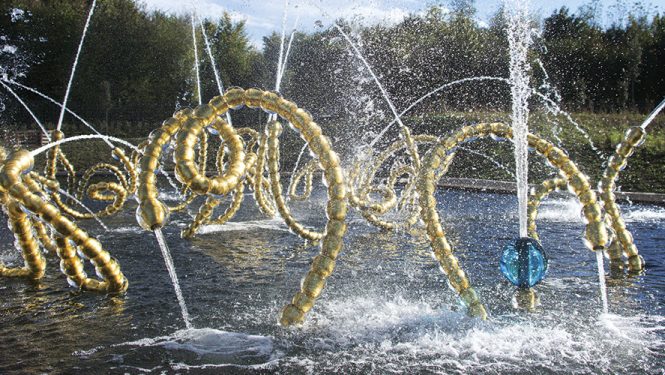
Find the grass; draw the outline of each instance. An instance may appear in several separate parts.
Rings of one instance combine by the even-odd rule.
[[[579,129],[565,117],[548,115],[542,112],[535,112],[530,115],[529,127],[531,132],[540,136],[563,148],[582,171],[590,177],[594,185],[600,178],[608,157],[613,153],[616,146],[623,138],[625,132],[629,127],[641,125],[646,116],[641,114],[629,113],[605,114],[583,113],[571,114],[572,119],[578,124]],[[620,175],[619,186],[626,191],[665,192],[665,122],[665,116],[659,115],[649,126],[646,140],[629,159],[628,166]],[[408,119],[404,122],[414,129],[414,134],[426,132],[444,136],[464,125],[485,122],[510,122],[509,114],[501,112],[463,112],[431,115]],[[450,171],[450,176],[496,179],[512,179],[511,175],[500,168],[490,161],[468,152],[463,153],[456,160],[454,166]],[[512,145],[506,142],[499,143],[489,140],[484,140],[465,145],[470,149],[481,152],[514,171],[513,150]],[[546,165],[543,158],[530,154],[530,182],[539,183],[556,171]],[[592,142],[597,151],[592,148]]]

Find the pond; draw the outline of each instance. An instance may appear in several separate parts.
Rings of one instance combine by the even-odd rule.
[[[84,224],[119,261],[131,285],[125,295],[113,297],[69,289],[54,257],[50,257],[46,277],[37,283],[3,278],[0,288],[0,372],[5,373],[360,373],[440,373],[444,374],[645,373],[661,373],[665,367],[665,263],[661,248],[665,240],[665,209],[656,206],[624,205],[624,216],[647,266],[643,275],[608,279],[609,314],[602,314],[595,257],[583,244],[580,208],[571,197],[559,196],[544,202],[539,213],[539,234],[550,263],[545,280],[535,287],[541,304],[531,313],[512,308],[515,289],[499,272],[501,249],[518,231],[515,196],[442,189],[437,196],[444,226],[460,261],[489,311],[487,322],[468,317],[433,258],[423,227],[418,225],[407,232],[383,232],[367,224],[356,212],[351,213],[344,249],[324,291],[302,327],[284,328],[278,324],[279,312],[296,290],[319,247],[305,244],[278,219],[264,218],[249,198],[233,221],[223,226],[205,226],[193,240],[180,239],[180,230],[191,220],[190,213],[175,214],[164,229],[194,328],[186,331],[172,285],[154,235],[138,228],[131,206],[103,222],[111,229],[106,232],[93,221]],[[325,224],[323,192],[318,191],[310,202],[291,202],[294,214],[304,224],[320,228]],[[0,232],[3,243],[0,258],[5,263],[20,262],[20,254],[11,246],[12,234],[6,229]]]

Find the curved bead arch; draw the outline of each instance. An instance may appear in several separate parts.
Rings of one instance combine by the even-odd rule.
[[[638,250],[634,243],[632,235],[626,227],[625,223],[621,215],[621,211],[619,207],[616,203],[616,197],[614,193],[616,189],[616,182],[620,172],[626,167],[628,159],[640,145],[644,142],[646,135],[645,129],[638,127],[631,127],[626,132],[623,140],[615,147],[615,152],[609,159],[598,186],[606,214],[606,218],[610,225],[615,235],[612,244],[609,249],[609,256],[615,265],[620,265],[621,257],[623,254],[627,259],[628,267],[631,272],[640,272],[644,267],[644,261],[638,252]]]
[[[267,168],[266,161],[267,146],[268,138],[264,131],[259,136],[258,142],[257,159],[253,174],[254,198],[261,212],[268,217],[274,217],[277,209],[272,198],[272,193],[269,178],[263,175]]]
[[[530,194],[529,197],[527,215],[527,222],[528,236],[536,240],[540,240],[537,231],[537,226],[536,221],[539,207],[543,200],[547,198],[553,191],[565,189],[569,186],[564,178],[556,177],[546,180],[535,188]]]
[[[566,180],[559,177],[555,177],[544,181],[532,191],[529,197],[528,208],[528,215],[527,219],[528,235],[534,239],[539,240],[539,236],[537,232],[537,226],[536,221],[538,213],[538,210],[543,200],[544,200],[554,191],[566,189],[568,186]],[[610,266],[614,269],[619,269],[623,267],[623,263],[620,257],[621,249],[616,247],[621,245],[615,240],[611,238],[610,244],[608,245],[607,252],[610,257]],[[610,225],[607,221],[609,217],[605,216],[606,226]],[[612,257],[611,254],[619,254],[619,257]]]
[[[268,140],[267,145],[268,149],[267,158],[269,171],[271,192],[278,212],[289,228],[295,233],[301,237],[309,241],[320,241],[323,237],[325,233],[310,230],[306,228],[295,219],[288,208],[282,189],[280,170],[280,160],[279,137],[282,131],[282,126],[278,121],[273,121],[268,126]]]
[[[442,270],[446,275],[450,285],[458,294],[471,315],[487,319],[487,313],[477,294],[471,286],[467,277],[453,253],[453,249],[446,238],[436,206],[436,176],[435,171],[442,167],[448,155],[462,143],[476,138],[495,137],[512,139],[512,128],[504,124],[492,123],[464,127],[436,145],[426,156],[417,179],[417,186],[422,219],[425,224],[435,258],[439,261]],[[549,142],[530,133],[527,138],[530,147],[534,148],[536,152],[546,158],[560,173],[583,206],[583,213],[587,221],[585,232],[585,243],[591,251],[604,250],[607,240],[607,232],[603,222],[601,208],[587,178],[568,157],[565,152]]]
[[[628,230],[622,217],[620,209],[616,203],[616,197],[614,193],[619,174],[627,164],[627,159],[634,153],[635,149],[643,143],[646,136],[646,131],[640,127],[631,127],[626,132],[624,138],[615,149],[615,153],[609,158],[607,166],[598,185],[599,195],[603,203],[605,211],[605,221],[613,233],[611,242],[607,250],[610,260],[610,264],[613,269],[620,270],[625,266],[621,255],[625,256],[630,272],[640,272],[644,266],[644,261],[640,255],[631,234]],[[535,219],[537,215],[537,210],[540,203],[553,189],[564,189],[567,185],[564,180],[558,178],[543,182],[534,193],[530,199],[529,206],[529,225],[530,236],[537,238]]]
[[[543,200],[547,198],[553,191],[568,189],[568,184],[566,180],[560,177],[556,177],[544,181],[532,191],[529,197],[527,220],[528,235],[532,238],[539,240],[539,236],[537,232],[537,226],[536,221],[538,213],[538,210]],[[607,252],[610,257],[610,267],[614,270],[622,269],[623,263],[620,256],[621,250],[617,241],[610,237],[610,243],[607,247]],[[608,216],[605,216],[606,226],[609,230]],[[619,254],[619,257],[612,256],[612,254]]]
[[[21,252],[24,263],[24,267],[8,267],[0,262],[0,276],[7,277],[20,277],[32,279],[40,279],[45,275],[46,261],[40,250],[39,245],[33,235],[31,221],[18,202],[12,198],[5,192],[0,192],[0,203],[3,207],[8,219],[10,228],[14,235],[17,247],[20,247]]]
[[[328,192],[326,211],[328,219],[321,241],[321,252],[314,259],[310,270],[303,279],[300,290],[283,310],[280,319],[282,325],[302,324],[305,315],[313,306],[324,287],[326,279],[333,271],[337,257],[342,249],[343,237],[346,230],[346,185],[338,157],[331,147],[330,141],[322,134],[321,129],[307,112],[275,93],[254,89],[244,90],[237,87],[190,112],[181,112],[180,116],[168,119],[156,133],[140,161],[141,171],[139,178],[141,182],[138,189],[139,207],[138,216],[143,227],[150,230],[162,227],[166,222],[168,211],[157,195],[155,171],[158,166],[163,146],[178,134],[178,148],[174,154],[178,178],[195,193],[221,195],[226,194],[237,187],[246,172],[241,139],[232,127],[223,127],[223,121],[219,132],[230,147],[230,165],[223,175],[210,179],[196,172],[192,160],[192,147],[198,131],[211,124],[230,109],[245,105],[251,108],[259,108],[277,114],[293,125],[304,140],[323,168]],[[255,179],[262,188],[261,176],[263,170],[260,165],[263,156],[258,154]],[[268,137],[263,137],[259,151],[269,143]]]

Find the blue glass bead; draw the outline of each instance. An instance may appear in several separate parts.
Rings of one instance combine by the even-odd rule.
[[[548,259],[542,247],[538,241],[534,239],[525,237],[514,240],[510,242],[504,247],[500,262],[500,269],[504,276],[514,285],[524,288],[532,287],[543,279],[548,269]]]
[[[219,135],[219,131],[215,128],[213,126],[209,126],[206,128],[209,133],[214,136]]]

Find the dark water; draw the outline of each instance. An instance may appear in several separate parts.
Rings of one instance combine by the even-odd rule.
[[[153,235],[137,230],[131,207],[115,218],[103,219],[112,230],[106,233],[94,222],[85,224],[119,260],[131,286],[124,297],[110,297],[73,291],[59,272],[57,262],[51,258],[46,278],[38,283],[0,279],[0,373],[334,373],[525,373],[636,373],[663,374],[665,362],[665,210],[651,206],[625,207],[627,223],[649,268],[643,276],[608,280],[610,314],[601,316],[595,256],[582,245],[579,207],[567,199],[545,201],[539,222],[540,236],[551,261],[548,276],[536,289],[542,303],[535,313],[521,313],[510,307],[514,289],[499,273],[498,264],[501,246],[518,232],[514,196],[449,191],[439,196],[445,225],[460,260],[492,315],[488,322],[467,318],[430,255],[426,238],[420,228],[407,233],[381,233],[352,213],[345,247],[334,275],[302,328],[285,329],[276,324],[279,311],[295,292],[318,248],[305,245],[278,220],[261,218],[248,197],[236,222],[223,227],[209,227],[192,242],[179,239],[179,230],[189,218],[186,214],[175,215],[165,230],[195,330],[186,331],[165,265]],[[324,224],[322,203],[295,205],[294,212],[306,223],[319,228]],[[2,229],[0,258],[7,263],[17,259],[9,231]]]

